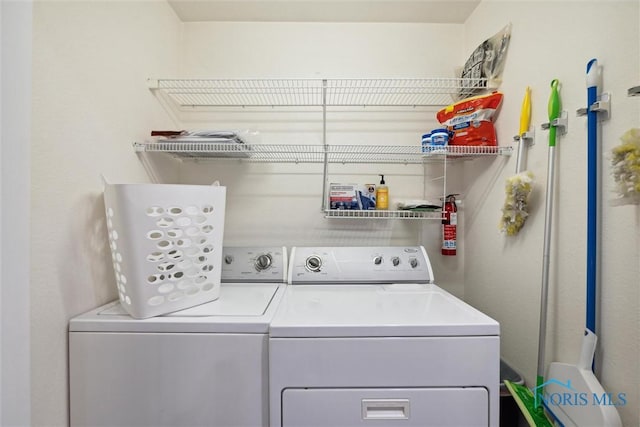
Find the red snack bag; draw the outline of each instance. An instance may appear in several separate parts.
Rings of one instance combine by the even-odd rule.
[[[494,124],[494,118],[503,98],[502,93],[494,92],[490,94],[472,97],[457,102],[444,108],[437,113],[437,118],[440,123],[447,127],[447,129],[453,133],[453,137],[449,140],[449,145],[468,146],[497,146],[497,139]]]

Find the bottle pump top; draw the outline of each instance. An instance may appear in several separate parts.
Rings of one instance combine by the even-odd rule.
[[[381,175],[381,179],[380,183],[381,185],[385,185],[384,176],[385,175],[379,174],[380,177]]]

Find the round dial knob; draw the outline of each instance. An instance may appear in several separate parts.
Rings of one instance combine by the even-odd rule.
[[[400,263],[400,259],[398,257],[394,257],[391,259],[393,266],[398,266]]]
[[[254,263],[256,270],[261,271],[268,269],[272,264],[272,258],[270,254],[260,254],[256,259]]]
[[[416,268],[418,265],[418,260],[415,258],[411,258],[410,261],[410,265],[412,268]]]
[[[383,260],[382,256],[376,256],[373,261],[375,265],[379,265],[381,264]]]
[[[315,255],[312,255],[306,259],[306,264],[305,262],[306,268],[310,271],[315,272],[319,272],[322,266],[322,260],[319,256]]]
[[[224,258],[224,262],[227,264],[231,264],[233,261],[233,256],[231,255],[226,255]]]

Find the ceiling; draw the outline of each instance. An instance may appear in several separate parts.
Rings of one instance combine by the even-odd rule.
[[[481,0],[167,0],[178,16],[183,22],[214,21],[288,22],[373,22],[426,23],[464,23]]]

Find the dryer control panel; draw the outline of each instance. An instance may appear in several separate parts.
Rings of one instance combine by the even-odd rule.
[[[367,284],[390,283],[433,283],[434,277],[428,256],[423,246],[391,246],[387,247],[293,247],[291,253],[288,283],[293,284],[308,284],[313,283],[324,284],[352,284],[363,283]]]
[[[287,259],[287,252],[285,247],[225,247],[223,249],[221,279],[222,283],[250,283],[254,282],[263,283],[286,283]]]

